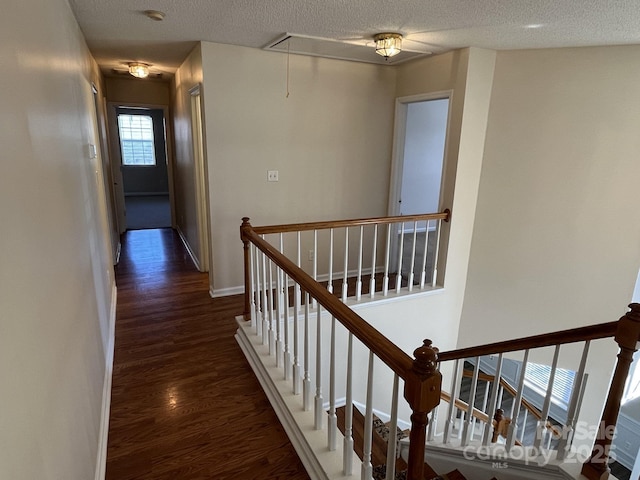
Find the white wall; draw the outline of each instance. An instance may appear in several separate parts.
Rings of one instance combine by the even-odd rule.
[[[401,196],[402,201],[400,210],[402,215],[407,215],[439,211],[440,192],[445,144],[449,103],[448,99],[438,99],[407,104],[407,111]]]
[[[2,169],[0,177],[0,311],[0,407],[0,478],[27,480],[63,479],[84,480],[94,478],[98,455],[103,386],[109,343],[110,306],[114,288],[100,158],[88,159],[88,143],[99,145],[91,85],[93,62],[66,0],[30,0],[22,2],[5,2],[0,20],[0,57],[3,63],[0,118]]]
[[[254,225],[329,219],[357,218],[385,214],[387,205],[395,79],[394,69],[373,65],[294,55],[290,59],[290,97],[286,98],[286,55],[249,48],[208,43],[202,43],[203,80],[206,99],[205,112],[211,212],[213,292],[217,294],[242,292],[242,245],[239,239],[239,228],[242,216],[250,216]],[[267,183],[267,170],[279,170],[279,182]]]
[[[176,224],[189,246],[192,253],[199,263],[200,242],[198,232],[196,201],[196,175],[191,122],[191,103],[190,89],[202,82],[202,61],[200,44],[190,54],[176,72],[172,85],[173,99],[173,120],[175,139],[175,167],[174,174],[175,188]]]
[[[478,49],[466,49],[452,52],[399,66],[396,94],[399,97],[446,91],[451,90],[450,124],[446,150],[442,199],[442,208],[452,208],[452,221],[444,226],[445,239],[441,249],[439,284],[444,284],[444,292],[438,295],[423,298],[421,307],[416,311],[416,315],[439,319],[441,323],[457,328],[462,310],[471,240],[482,161],[482,156],[495,58],[495,52]],[[425,327],[423,337],[433,336],[433,332]]]
[[[467,285],[459,337],[459,347],[617,320],[625,311],[632,294],[640,263],[640,212],[637,201],[640,141],[637,131],[640,120],[636,99],[640,97],[640,46],[564,49],[498,52]],[[613,342],[600,342],[592,347],[590,389],[585,398],[601,398],[601,402],[589,402],[583,418],[591,422],[598,418],[603,392],[613,364]],[[568,355],[565,367],[576,369],[575,355]]]

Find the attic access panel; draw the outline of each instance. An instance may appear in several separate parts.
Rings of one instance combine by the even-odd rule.
[[[395,65],[424,56],[430,55],[432,52],[421,52],[404,49],[397,55],[386,59],[375,52],[373,40],[357,40],[364,43],[358,43],[292,34],[285,34],[267,45],[263,50],[312,56],[386,65]]]

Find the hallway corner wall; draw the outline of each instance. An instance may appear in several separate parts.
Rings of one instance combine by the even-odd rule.
[[[175,219],[178,230],[190,253],[195,262],[199,264],[198,252],[200,252],[200,242],[198,232],[198,225],[196,201],[196,171],[195,158],[193,150],[193,136],[191,120],[191,103],[190,89],[202,82],[202,60],[200,43],[198,44],[175,73],[171,88],[172,98],[175,157],[174,179],[175,185],[175,206],[176,212]]]

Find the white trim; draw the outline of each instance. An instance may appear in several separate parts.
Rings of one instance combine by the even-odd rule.
[[[240,294],[244,294],[244,286],[234,286],[236,287],[231,287],[220,289],[213,289],[211,288],[209,293],[212,298],[216,298],[234,295]]]
[[[107,450],[110,412],[112,379],[115,341],[115,328],[117,297],[117,287],[113,283],[111,302],[107,343],[105,354],[105,372],[103,386],[101,416],[96,465],[95,474],[95,480],[104,480],[106,473]]]
[[[444,153],[443,156],[443,169],[440,192],[440,204],[442,204],[445,166],[447,159],[450,130],[451,109],[453,94],[453,90],[446,90],[431,93],[400,97],[396,97],[392,158],[388,203],[388,216],[396,216],[400,214],[400,205],[398,201],[401,190],[403,161],[404,155],[404,140],[406,133],[406,122],[407,104],[434,100],[449,99],[449,110],[447,116],[447,126]]]
[[[255,336],[251,330],[250,322],[246,322],[240,317],[235,317],[239,327],[235,335],[237,341],[263,389],[309,476],[313,480],[328,480],[349,479],[353,480],[354,476],[343,476],[342,469],[343,435],[337,431],[338,438],[335,451],[329,451],[327,447],[327,429],[314,430],[314,411],[305,412],[301,407],[301,396],[292,394],[291,382],[283,379],[282,370],[275,366],[275,357],[269,355],[268,346],[260,344],[262,338]],[[361,462],[355,455],[352,466],[352,471],[359,471]]]
[[[199,262],[192,249],[184,234],[180,228],[181,227],[177,226],[176,229],[180,237],[185,248],[196,268],[200,271],[202,271]]]
[[[164,192],[159,192],[155,191],[157,192],[126,192],[124,193],[125,197],[136,196],[169,196],[169,192],[168,191]]]

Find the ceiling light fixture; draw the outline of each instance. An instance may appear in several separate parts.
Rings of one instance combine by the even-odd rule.
[[[149,18],[156,21],[163,21],[166,15],[164,12],[155,10],[147,10],[143,12],[143,13]]]
[[[136,62],[134,63],[129,63],[129,73],[133,76],[139,78],[146,78],[149,74],[149,65],[142,63]]]
[[[380,33],[373,36],[376,46],[376,53],[388,59],[388,58],[398,54],[401,52],[402,42],[402,35],[397,33]]]

